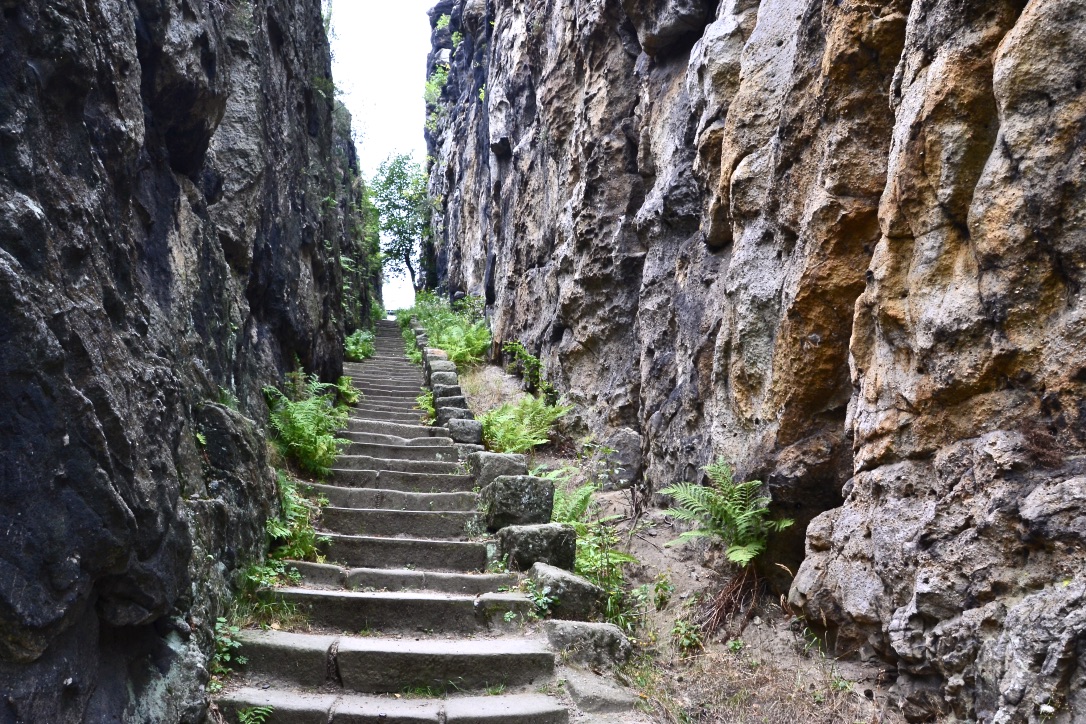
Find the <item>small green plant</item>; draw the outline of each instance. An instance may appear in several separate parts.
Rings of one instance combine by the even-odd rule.
[[[202,448],[207,446],[207,439],[205,434],[200,431],[195,431],[195,438],[198,445]]]
[[[434,420],[436,415],[433,392],[432,390],[426,390],[416,398],[416,407],[423,411],[425,418],[430,421]]]
[[[503,620],[508,623],[514,622],[517,617],[516,611],[506,611],[503,615]]]
[[[447,14],[442,14],[438,19],[435,26],[438,29],[443,29],[448,27],[451,21],[451,16]]]
[[[486,695],[491,696],[499,696],[503,694],[506,689],[506,685],[503,683],[494,685],[490,685],[485,688]]]
[[[528,351],[519,341],[505,343],[502,348],[504,352],[512,357],[509,370],[523,378],[529,391],[538,393],[545,396],[550,400],[556,395],[556,389],[543,377],[542,362]]]
[[[740,639],[731,639],[727,644],[727,648],[731,653],[736,654],[740,653],[745,647],[745,642]]]
[[[321,382],[314,374],[307,379],[300,371],[289,375],[287,385],[293,396],[289,397],[275,387],[263,388],[271,409],[270,423],[275,432],[274,442],[281,452],[295,461],[302,470],[321,477],[326,476],[340,451],[349,442],[335,436],[335,432],[346,425],[348,414],[346,410],[335,406],[335,386]]]
[[[333,100],[337,91],[333,79],[329,77],[319,76],[315,76],[312,80],[312,87],[316,93],[326,100]]]
[[[486,88],[485,83],[481,88],[480,86],[478,97],[481,102],[485,102],[486,94]]]
[[[458,48],[462,41],[464,36],[461,32],[457,31],[453,32],[451,37],[453,48],[454,50]]]
[[[222,689],[222,680],[234,672],[233,665],[244,666],[247,662],[247,658],[237,654],[242,645],[236,638],[241,632],[237,626],[231,625],[225,617],[217,617],[214,627],[214,640],[215,650],[209,668],[212,680],[208,688],[214,692]]]
[[[760,494],[763,484],[759,481],[736,483],[733,479],[733,468],[722,460],[705,467],[711,485],[703,486],[684,482],[659,490],[661,494],[673,496],[677,505],[665,513],[682,521],[694,523],[696,527],[666,545],[674,545],[698,538],[718,539],[725,544],[727,559],[746,568],[757,555],[765,550],[769,534],[785,530],[794,523],[791,519],[768,519],[768,507],[772,498]]]
[[[268,519],[266,527],[268,536],[274,545],[269,556],[275,560],[284,560],[315,561],[319,559],[318,545],[328,540],[316,534],[313,521],[319,514],[319,505],[307,499],[299,492],[297,484],[285,473],[280,471],[277,479],[282,513],[281,517]]]
[[[424,99],[427,105],[436,105],[439,101],[442,93],[448,81],[449,73],[449,68],[444,65],[438,65],[427,80],[425,85],[424,94]]]
[[[675,622],[671,630],[671,637],[679,651],[684,655],[688,655],[703,648],[704,643],[698,626],[685,618],[679,618]]]
[[[523,453],[548,443],[555,423],[573,409],[573,405],[549,404],[545,399],[528,396],[515,403],[506,403],[480,417],[483,427],[483,439],[487,446],[494,451],[508,453]]]
[[[233,410],[237,411],[239,408],[239,401],[235,394],[225,387],[220,386],[219,388],[218,403]]]
[[[358,403],[362,397],[362,392],[353,386],[353,382],[351,378],[346,376],[341,376],[337,381],[335,386],[337,397],[337,403],[340,405],[353,405]]]
[[[356,330],[345,339],[345,355],[348,360],[360,362],[372,357],[376,354],[374,339],[374,333],[369,330]]]
[[[551,608],[559,601],[551,595],[551,590],[547,587],[540,587],[533,579],[526,579],[523,584],[525,594],[532,600],[534,608],[532,614],[534,618],[542,618],[550,614]]]
[[[268,717],[273,713],[274,708],[270,706],[259,706],[257,707],[249,707],[238,711],[238,724],[265,724]]]
[[[661,611],[666,608],[675,590],[675,586],[670,580],[666,572],[661,572],[656,576],[653,587],[654,599],[654,604],[657,611]]]

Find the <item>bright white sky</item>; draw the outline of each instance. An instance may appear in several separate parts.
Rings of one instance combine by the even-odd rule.
[[[408,153],[421,163],[425,161],[426,151],[423,130],[425,115],[423,96],[427,55],[430,50],[430,27],[427,12],[436,0],[334,0],[332,6],[332,30],[333,76],[342,101],[352,113],[362,173],[369,180],[383,160],[394,153]],[[384,300],[387,310],[413,305],[413,293],[407,278],[385,279]]]

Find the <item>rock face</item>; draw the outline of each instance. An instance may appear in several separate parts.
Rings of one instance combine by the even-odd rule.
[[[583,409],[583,421],[604,444],[639,437],[648,488],[698,478],[700,466],[719,456],[733,461],[741,478],[766,480],[778,511],[798,520],[766,558],[799,570],[791,596],[810,618],[834,629],[840,648],[896,664],[899,691],[912,718],[944,715],[1012,722],[1038,716],[1043,704],[1068,721],[1086,669],[1083,621],[1068,616],[1086,583],[1081,527],[1086,501],[1077,493],[1086,442],[1086,308],[1080,292],[1086,268],[1086,7],[1073,0],[888,0],[884,1],[722,0],[716,7],[691,0],[441,2],[431,16],[451,15],[448,31],[435,31],[431,68],[447,58],[452,70],[440,104],[430,109],[431,193],[441,204],[430,252],[433,278],[447,291],[485,295],[497,342],[518,340],[544,361],[546,375]]]
[[[263,522],[278,504],[260,421],[267,413],[260,390],[294,365],[295,358],[327,379],[339,375],[345,319],[366,317],[374,278],[358,279],[360,295],[344,301],[340,255],[367,261],[350,234],[353,147],[331,102],[330,62],[318,1],[190,2],[183,0],[77,3],[32,0],[0,3],[0,531],[0,722],[193,722],[201,719],[213,625],[238,568],[252,562],[265,546]]]

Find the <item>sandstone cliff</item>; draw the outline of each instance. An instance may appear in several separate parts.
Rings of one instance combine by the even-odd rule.
[[[330,59],[318,0],[151,0],[80,2],[3,0],[0,25],[0,583],[0,722],[193,722],[201,717],[212,626],[237,567],[250,563],[264,545],[263,520],[279,506],[259,422],[267,413],[260,390],[299,361],[329,379],[340,372],[344,319],[366,317],[373,278],[348,280],[361,296],[344,302],[340,255],[363,261],[350,208],[356,200],[352,144],[335,136]]]
[[[838,651],[893,663],[905,711],[916,720],[943,714],[1000,722],[1037,720],[1048,705],[1065,721],[1086,710],[1086,526],[1086,306],[1080,292],[1086,265],[1086,7],[1074,0],[720,0],[445,0],[435,6],[432,64],[452,67],[440,104],[430,109],[431,191],[439,207],[430,255],[435,278],[445,290],[486,295],[497,340],[520,340],[545,361],[548,377],[582,406],[586,425],[628,457],[644,459],[644,479],[655,488],[694,475],[716,455],[735,461],[742,475],[767,480],[779,509],[800,519],[791,540],[780,541],[774,557],[797,571],[791,600],[836,637]]]

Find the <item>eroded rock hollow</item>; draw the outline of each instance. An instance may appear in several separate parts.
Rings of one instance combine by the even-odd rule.
[[[1086,6],[1074,0],[723,0],[717,4],[700,0],[445,0],[435,5],[431,68],[451,68],[440,102],[428,108],[432,195],[438,207],[429,254],[431,281],[446,291],[485,295],[498,341],[518,340],[545,361],[547,376],[580,405],[597,438],[645,464],[641,474],[651,489],[696,476],[716,456],[733,460],[742,476],[767,481],[778,509],[800,522],[771,555],[795,572],[792,602],[832,632],[839,651],[895,666],[897,694],[913,720],[946,715],[997,722],[1037,720],[1045,708],[1086,711],[1086,460],[1086,306],[1081,295],[1086,262]]]
[[[109,0],[82,2],[3,0],[0,8],[0,557],[0,722],[194,722],[203,715],[212,629],[237,569],[253,561],[266,546],[263,523],[279,504],[260,423],[267,413],[261,390],[299,363],[331,379],[340,372],[344,326],[368,314],[370,279],[345,309],[340,255],[360,256],[350,211],[356,165],[343,111],[334,107],[327,40],[317,0]]]

